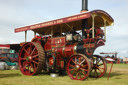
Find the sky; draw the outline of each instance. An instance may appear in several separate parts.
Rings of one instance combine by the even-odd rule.
[[[82,0],[0,0],[0,44],[13,44],[17,43],[24,42],[24,32],[14,33],[14,29],[17,28],[22,27],[47,21],[64,17],[69,16],[80,13],[82,4]],[[121,56],[128,57],[128,28],[127,24],[128,18],[128,0],[88,0],[88,7],[89,11],[95,10],[98,9],[103,10],[110,14],[113,17],[114,21],[114,26],[108,27],[107,30],[107,38],[106,45],[98,48],[95,52],[95,54],[99,54],[101,52],[118,52],[118,56],[121,57]],[[27,37],[28,35],[27,41],[30,41],[33,37],[34,33],[31,31],[29,31]]]

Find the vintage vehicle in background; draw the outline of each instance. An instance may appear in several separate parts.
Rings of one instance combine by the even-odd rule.
[[[0,54],[3,53],[9,53],[10,51],[10,47],[11,46],[7,45],[0,44]]]
[[[18,54],[16,53],[1,53],[0,56],[0,61],[2,61],[7,62],[5,61],[12,62],[18,62]]]
[[[18,62],[18,51],[20,51],[15,49],[19,49],[19,44],[0,44],[0,61],[9,62]]]
[[[102,10],[98,10],[88,11],[87,6],[87,0],[82,0],[82,9],[81,13],[76,15],[63,18],[55,20],[37,24],[19,28],[15,29],[15,33],[25,31],[25,44],[21,47],[19,55],[19,67],[21,71],[24,75],[35,75],[41,73],[42,71],[55,72],[59,72],[61,73],[67,71],[68,76],[72,79],[75,80],[83,80],[89,77],[93,77],[98,78],[102,77],[105,73],[107,69],[107,66],[104,58],[98,55],[93,55],[94,51],[99,47],[105,45],[106,39],[106,27],[109,26],[113,25],[114,21],[112,17],[109,14]],[[30,41],[32,42],[26,42],[27,34],[28,29],[34,31],[34,35],[35,37]]]
[[[122,62],[126,64],[128,64],[128,57],[123,57],[123,58]]]
[[[106,60],[107,63],[111,64],[112,62],[116,64],[120,64],[121,63],[121,59],[119,58],[117,58],[117,54],[119,53],[114,52],[116,53],[108,53],[102,52],[99,54],[105,54],[104,58],[105,57],[106,58],[110,58],[114,60],[115,61],[108,61]],[[110,57],[110,55],[111,55],[111,56]]]

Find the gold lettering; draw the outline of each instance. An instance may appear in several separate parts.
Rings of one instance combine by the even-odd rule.
[[[53,22],[49,22],[41,24],[42,27],[50,25],[53,25]]]
[[[30,29],[39,28],[40,26],[40,24],[36,25],[30,26]]]
[[[75,20],[79,17],[76,16],[75,17],[71,17],[67,19],[68,21]]]
[[[57,23],[62,23],[63,22],[62,18],[61,20],[57,20]]]

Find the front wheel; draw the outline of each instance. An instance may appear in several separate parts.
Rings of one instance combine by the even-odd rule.
[[[90,77],[96,78],[100,78],[101,77],[105,75],[103,74],[105,74],[107,70],[107,66],[106,62],[104,58],[98,55],[93,55],[92,60],[91,58],[92,62],[91,63],[92,67],[90,75]]]
[[[90,73],[90,64],[87,57],[84,55],[80,54],[76,54],[76,55],[71,56],[67,62],[67,66],[66,69],[67,73],[71,79],[76,80],[83,80],[87,78],[88,78],[88,77]]]

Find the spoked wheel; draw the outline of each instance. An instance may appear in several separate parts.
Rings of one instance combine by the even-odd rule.
[[[96,78],[100,78],[101,77],[105,75],[103,74],[105,74],[107,69],[107,65],[104,58],[100,56],[96,55],[93,55],[92,62],[92,67],[90,75],[90,77]]]
[[[19,62],[18,60],[19,64],[19,67],[21,71],[24,75],[33,75],[38,74],[43,70],[41,69],[45,69],[45,56],[44,51],[41,45],[37,43],[33,42],[29,42],[29,43],[24,44],[20,51],[19,58]]]
[[[88,77],[90,73],[90,64],[87,57],[84,55],[80,54],[76,54],[76,55],[71,56],[67,62],[67,68],[66,66],[67,73],[71,79],[76,80],[83,80],[87,78],[88,78]]]

